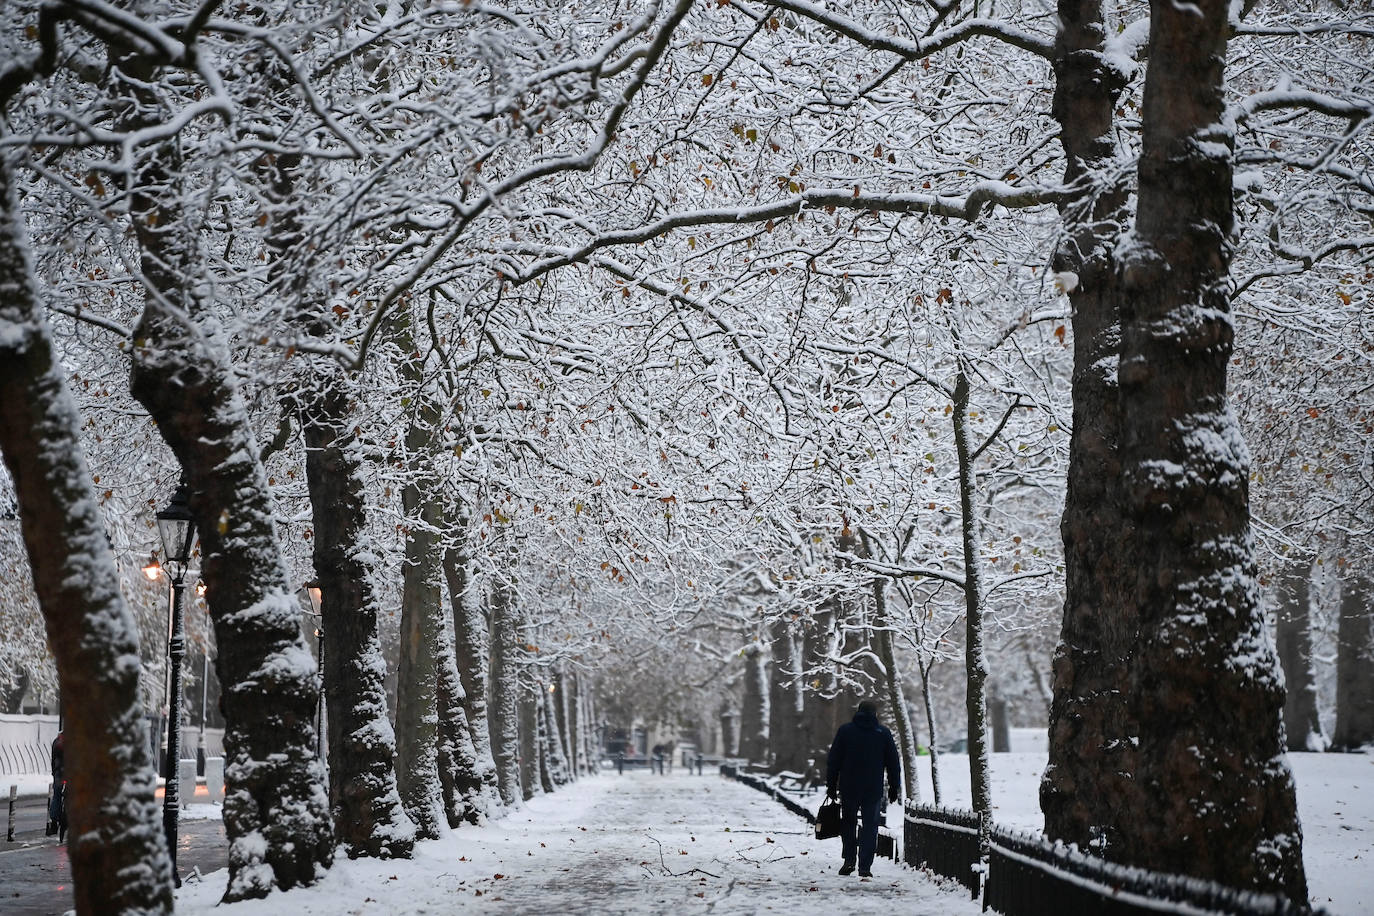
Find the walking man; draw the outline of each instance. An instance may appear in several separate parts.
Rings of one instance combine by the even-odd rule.
[[[876,720],[877,707],[874,702],[866,700],[859,704],[852,720],[838,729],[829,751],[827,762],[827,795],[838,794],[841,804],[841,832],[843,863],[838,874],[849,875],[858,867],[860,877],[871,877],[871,866],[875,853],[885,770],[887,777],[887,795],[889,803],[898,800],[900,784],[900,763],[894,739],[890,731]],[[862,828],[856,831],[861,818]]]

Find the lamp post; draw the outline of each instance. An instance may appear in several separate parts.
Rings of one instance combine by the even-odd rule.
[[[325,658],[325,636],[321,612],[322,590],[317,580],[312,580],[303,584],[301,588],[309,604],[314,622],[314,634],[317,640],[318,656],[317,662],[318,688],[316,718],[316,746],[317,757],[323,758],[324,716],[324,681],[323,670]]]
[[[186,567],[189,561],[195,535],[194,524],[188,501],[187,489],[184,482],[179,485],[167,507],[156,514],[156,520],[165,558],[171,569],[172,602],[168,654],[169,659],[167,756],[164,768],[164,797],[163,820],[176,886],[181,884],[176,866],[179,807],[179,771],[181,708],[181,667],[185,651],[183,605]]]

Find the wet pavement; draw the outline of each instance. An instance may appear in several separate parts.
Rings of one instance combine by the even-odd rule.
[[[73,908],[73,893],[66,845],[58,844],[56,836],[45,836],[46,799],[39,798],[20,798],[16,804],[14,842],[8,842],[0,835],[0,912],[8,916],[60,916]],[[178,870],[184,880],[195,880],[193,872],[208,873],[227,866],[227,845],[222,820],[216,819],[180,820],[178,832]],[[205,788],[199,785],[197,792],[199,802],[204,802]]]

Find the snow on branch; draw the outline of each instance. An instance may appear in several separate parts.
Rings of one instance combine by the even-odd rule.
[[[1053,58],[1054,40],[995,19],[973,18],[914,40],[879,34],[861,23],[808,0],[772,0],[771,7],[792,12],[825,26],[866,47],[894,54],[909,60],[919,59],[974,37],[989,37],[1047,59]]]
[[[1250,117],[1260,112],[1281,109],[1303,109],[1336,118],[1363,120],[1374,116],[1374,99],[1363,98],[1346,99],[1308,90],[1282,87],[1251,95],[1232,107],[1231,116],[1237,124],[1242,123]]]
[[[790,198],[749,207],[729,207],[691,211],[671,215],[638,227],[603,233],[579,247],[566,249],[559,255],[537,262],[519,276],[518,282],[527,282],[558,268],[585,262],[591,254],[604,248],[643,243],[676,229],[701,226],[755,223],[797,216],[805,210],[827,208],[937,216],[975,222],[988,207],[1001,206],[1011,209],[1022,209],[1057,203],[1068,196],[1062,189],[1042,186],[1018,187],[1002,181],[991,180],[978,183],[966,195],[904,194],[864,194],[859,187],[807,189]]]

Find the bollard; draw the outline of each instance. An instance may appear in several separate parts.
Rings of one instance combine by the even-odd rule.
[[[697,775],[699,776],[704,775],[703,765],[704,767],[704,758],[702,754],[697,754],[696,761]]]
[[[623,775],[624,769],[624,755],[623,752],[616,755],[616,762],[618,775]]]
[[[183,758],[178,761],[179,801],[182,808],[195,802],[195,793],[197,781],[196,770],[196,760],[192,758]]]
[[[206,762],[205,773],[208,799],[211,804],[222,804],[224,796],[224,759],[220,757],[207,757]]]
[[[7,842],[13,842],[15,829],[15,808],[17,793],[17,785],[12,784],[10,787],[9,796],[8,819]]]

